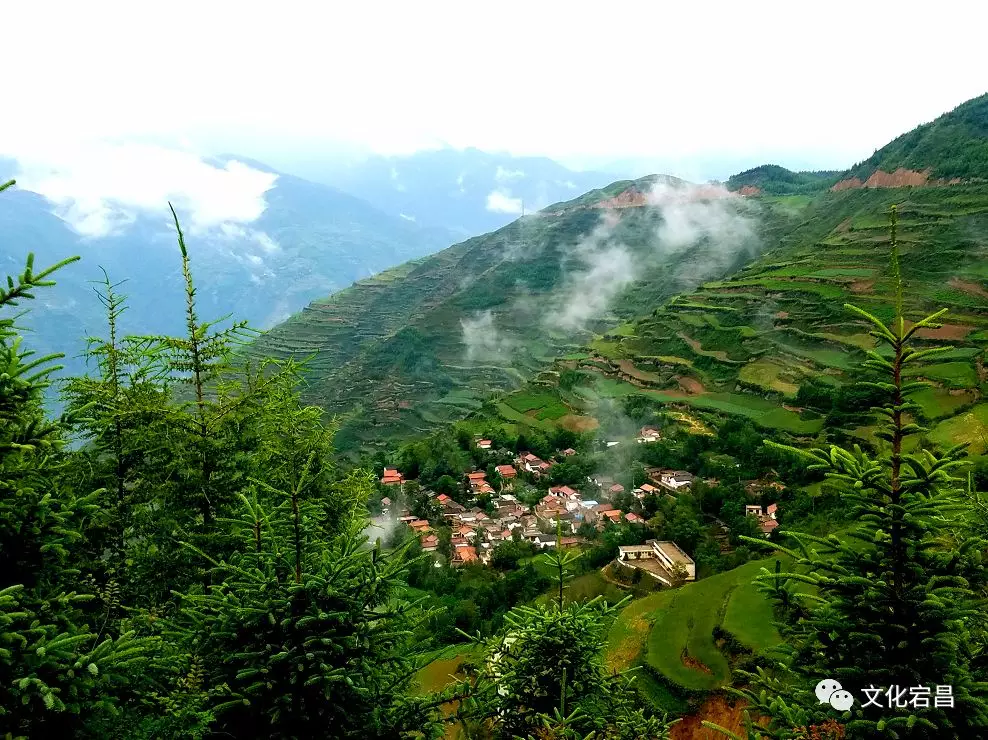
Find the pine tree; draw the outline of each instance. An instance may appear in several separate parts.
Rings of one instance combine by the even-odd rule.
[[[146,668],[155,643],[96,616],[90,606],[96,599],[75,567],[76,553],[97,510],[98,491],[78,494],[60,478],[65,459],[65,424],[45,418],[41,399],[60,354],[37,358],[24,348],[13,318],[0,318],[0,733],[10,737],[86,737],[103,716],[121,710],[132,672]],[[31,254],[24,272],[0,289],[0,311],[34,297],[34,290],[55,284],[48,277],[75,259],[69,259],[35,274]]]
[[[333,512],[341,498],[351,510],[364,501],[375,483],[369,474],[354,473],[333,484],[329,500],[310,495],[322,474],[316,470],[316,455],[312,452],[287,488],[277,488],[257,479],[253,492],[241,494],[238,516],[219,520],[241,543],[228,560],[216,560],[188,545],[213,565],[213,586],[208,593],[182,596],[184,622],[191,650],[203,659],[211,686],[227,685],[233,694],[217,706],[218,730],[234,737],[304,738],[325,736],[362,738],[397,737],[414,730],[425,730],[434,722],[425,703],[405,697],[414,666],[409,641],[414,625],[397,595],[406,563],[401,550],[390,553],[366,546],[362,516],[341,522]]]
[[[908,398],[926,384],[906,379],[945,348],[916,346],[917,331],[937,327],[945,311],[938,311],[908,327],[903,315],[903,287],[896,240],[896,210],[891,212],[891,268],[896,291],[895,319],[887,326],[871,313],[850,304],[846,308],[871,327],[871,333],[889,352],[869,352],[865,367],[876,375],[862,384],[884,395],[886,402],[872,410],[881,418],[878,436],[885,444],[877,454],[837,447],[811,451],[767,443],[802,460],[840,485],[854,525],[845,537],[788,533],[795,546],[777,548],[794,559],[794,571],[765,572],[758,578],[766,592],[774,598],[784,618],[781,627],[790,649],[780,669],[749,676],[754,688],[743,693],[757,712],[773,719],[768,729],[749,726],[749,737],[806,737],[824,727],[851,737],[934,738],[975,738],[988,734],[988,703],[977,671],[983,670],[984,626],[988,620],[983,590],[978,594],[971,579],[982,580],[985,541],[970,530],[971,507],[958,474],[962,445],[938,454],[918,446],[909,452],[906,440],[924,431],[914,420],[915,403]],[[866,689],[929,687],[952,686],[955,708],[909,706],[900,709],[862,705],[867,701]],[[857,699],[851,710],[841,713],[815,699],[814,688],[821,679],[835,679]]]
[[[674,722],[643,709],[631,682],[626,677],[607,674],[601,660],[608,623],[628,600],[609,606],[600,596],[586,602],[565,602],[565,583],[571,576],[571,567],[579,555],[557,549],[548,555],[548,564],[556,573],[556,592],[543,603],[518,606],[505,616],[505,629],[485,645],[484,661],[476,677],[476,687],[460,713],[461,723],[486,729],[496,737],[563,738],[598,740],[642,738],[649,740],[666,740]],[[562,528],[557,525],[557,542]]]
[[[222,557],[228,538],[215,526],[218,519],[229,515],[238,504],[238,494],[246,489],[249,477],[275,475],[271,461],[280,437],[264,420],[272,405],[297,376],[297,367],[289,367],[290,380],[282,381],[278,367],[270,364],[252,365],[235,352],[253,333],[242,321],[219,327],[226,320],[204,321],[199,319],[190,255],[176,212],[172,209],[185,289],[185,336],[152,336],[128,339],[137,363],[151,388],[128,384],[123,406],[115,411],[106,408],[91,432],[97,438],[116,440],[116,425],[121,416],[141,420],[133,449],[137,454],[130,472],[134,484],[127,494],[130,504],[128,528],[130,582],[140,589],[140,604],[166,605],[173,590],[183,591],[193,583],[207,589],[209,577],[201,562],[177,543],[187,541],[214,557]],[[112,396],[116,382],[111,362],[114,327],[110,321],[110,340],[98,346],[104,359],[101,377],[96,385]],[[297,456],[279,461],[277,465],[298,464]],[[105,485],[119,484],[117,474],[110,477]]]
[[[86,537],[94,567],[100,562],[112,582],[127,581],[127,539],[134,537],[135,491],[142,482],[140,471],[146,450],[147,430],[160,423],[169,400],[162,381],[160,360],[155,355],[155,346],[143,338],[120,335],[119,320],[126,307],[126,297],[117,292],[118,284],[113,284],[104,270],[104,280],[95,292],[106,313],[108,333],[107,338],[89,337],[86,355],[96,374],[70,378],[64,385],[63,394],[75,434],[83,444],[70,461],[65,477],[104,490],[99,503],[99,516]]]

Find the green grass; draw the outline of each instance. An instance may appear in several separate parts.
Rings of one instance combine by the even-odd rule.
[[[741,287],[759,286],[773,292],[794,293],[809,293],[827,300],[837,300],[845,298],[848,293],[839,287],[824,283],[815,283],[811,282],[765,279],[751,279],[707,284],[708,287],[719,288],[732,286]]]
[[[920,390],[911,395],[910,399],[921,406],[923,417],[932,420],[953,416],[961,406],[971,403],[975,398],[973,391],[966,391],[962,394],[952,394],[946,389],[931,386],[925,389]]]
[[[738,380],[766,391],[778,393],[788,397],[794,397],[799,388],[796,378],[797,373],[774,360],[769,358],[761,358],[741,368]]]
[[[501,417],[509,422],[513,422],[548,431],[550,431],[554,428],[553,423],[539,419],[534,416],[530,416],[520,412],[510,406],[506,403],[500,401],[496,406],[498,412]]]
[[[478,646],[468,643],[445,646],[425,658],[430,661],[415,673],[412,682],[412,693],[420,695],[440,691],[456,681],[455,675],[463,661],[478,654]]]
[[[654,593],[634,601],[621,611],[610,628],[604,658],[605,664],[610,670],[621,671],[632,668],[642,657],[648,635],[653,625],[655,613],[668,607],[676,593],[673,589]]]
[[[752,580],[762,567],[775,561],[770,559],[750,562],[734,570],[718,574],[675,590],[670,602],[658,604],[653,626],[647,640],[647,663],[674,684],[693,690],[714,690],[731,682],[731,669],[727,658],[714,642],[714,629],[720,626],[726,612],[730,612],[730,602],[740,588],[750,586]],[[764,649],[771,646],[773,636],[755,625],[746,630],[742,625],[754,620],[764,620],[766,607],[757,605],[757,592],[753,595],[746,590],[740,592],[741,602],[734,610],[732,627],[741,630],[752,644]],[[702,668],[690,661],[697,661],[706,667]]]
[[[949,362],[926,365],[909,369],[904,373],[908,376],[919,376],[942,382],[954,388],[971,388],[978,384],[977,374],[974,366],[966,362]]]
[[[944,421],[935,426],[929,435],[930,440],[946,447],[964,443],[969,443],[969,454],[984,454],[988,452],[988,403],[982,403],[955,417]]]
[[[804,420],[795,412],[785,409],[775,401],[749,394],[729,393],[710,393],[688,396],[639,387],[620,380],[598,376],[594,380],[593,392],[600,397],[617,398],[635,394],[644,394],[662,403],[675,404],[685,404],[697,409],[744,417],[764,427],[802,435],[812,435],[818,433],[823,425],[823,419]]]
[[[746,647],[756,653],[778,645],[782,639],[775,625],[775,619],[770,602],[758,590],[754,582],[740,584],[732,594],[728,604],[723,623],[723,629],[731,634]]]

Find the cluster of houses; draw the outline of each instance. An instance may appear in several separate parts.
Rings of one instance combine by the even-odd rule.
[[[745,515],[752,516],[758,518],[759,526],[763,534],[767,537],[780,525],[777,519],[778,506],[775,502],[764,507],[760,505],[750,504],[745,506]]]
[[[483,470],[466,473],[464,483],[473,498],[488,496],[492,507],[464,506],[446,494],[431,494],[450,529],[451,564],[455,566],[477,562],[488,563],[498,543],[518,537],[530,541],[537,549],[571,547],[581,542],[576,535],[581,526],[588,524],[600,529],[620,522],[643,523],[642,517],[634,512],[625,512],[611,503],[626,488],[608,476],[589,476],[586,494],[567,485],[550,487],[544,497],[531,507],[522,504],[512,493],[515,481],[523,474],[538,481],[556,462],[543,460],[529,452],[520,452],[511,464],[495,465],[496,479],[493,485]],[[644,545],[620,548],[618,560],[626,565],[643,570],[664,583],[695,579],[695,564],[675,543],[651,540]],[[671,495],[689,491],[696,478],[688,471],[659,468],[647,468],[648,480],[630,491],[639,501],[650,495]],[[423,551],[438,551],[440,540],[431,523],[402,510],[395,517],[409,526],[419,538]],[[767,536],[778,526],[776,503],[764,508],[754,505],[746,505],[746,514],[758,517],[762,532]],[[397,468],[385,468],[380,482],[384,486],[402,486],[406,479]],[[662,437],[656,428],[642,427],[638,440],[641,444],[656,441]],[[381,499],[383,515],[390,516],[393,505],[391,497]],[[480,450],[491,450],[492,440],[480,439],[475,443]],[[576,454],[574,449],[566,449],[557,454],[568,456]],[[707,485],[717,485],[717,480],[706,480]]]
[[[575,535],[581,525],[588,523],[602,530],[609,523],[641,523],[643,518],[632,512],[624,512],[609,503],[611,496],[624,491],[623,486],[606,478],[591,478],[597,489],[592,498],[585,498],[583,494],[570,486],[555,486],[533,507],[525,506],[511,493],[513,482],[523,470],[537,477],[547,463],[528,453],[521,453],[514,465],[498,465],[496,470],[500,478],[500,494],[495,490],[483,470],[466,473],[465,483],[474,497],[490,495],[494,510],[486,511],[478,506],[466,507],[445,494],[433,494],[442,516],[451,528],[451,565],[458,566],[477,561],[488,564],[495,548],[499,543],[517,536],[532,543],[538,549],[576,546],[581,540]],[[430,522],[403,510],[398,513],[397,519],[407,524],[419,538],[423,550],[430,552],[439,549],[439,537]],[[398,469],[387,468],[381,479],[382,485],[392,485],[392,480],[405,480]],[[393,505],[391,497],[381,499],[383,515],[390,515]],[[575,454],[571,449],[561,454]]]

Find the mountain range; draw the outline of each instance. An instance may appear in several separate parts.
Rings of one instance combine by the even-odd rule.
[[[606,185],[614,180],[614,175],[590,171],[574,171],[544,157],[513,157],[507,154],[486,152],[473,148],[461,149],[444,148],[436,150],[425,150],[406,156],[371,156],[359,161],[312,172],[310,176],[364,199],[383,211],[425,226],[445,228],[462,238],[488,232],[506,225],[524,213],[532,213],[554,202],[569,199],[588,190]]]
[[[450,243],[450,233],[440,228],[427,228],[382,212],[362,200],[331,187],[284,174],[243,158],[219,157],[205,163],[220,171],[232,163],[271,175],[271,186],[263,194],[264,210],[251,221],[210,223],[197,228],[191,205],[175,204],[179,217],[183,219],[194,270],[199,277],[200,309],[208,315],[232,314],[262,328],[277,323],[311,301],[400,262],[430,253]],[[130,295],[129,308],[122,321],[124,330],[139,333],[180,331],[183,324],[180,261],[167,203],[152,211],[109,202],[106,206],[121,225],[101,234],[80,233],[79,213],[72,213],[36,192],[13,187],[0,198],[0,232],[5,247],[0,251],[0,269],[11,275],[22,268],[23,254],[34,251],[38,264],[47,264],[71,255],[81,255],[84,259],[59,273],[59,291],[48,291],[38,297],[42,305],[23,319],[41,351],[68,350],[70,366],[79,367],[74,358],[83,348],[79,338],[103,331],[103,317],[91,282],[101,280],[104,267],[112,281],[127,281],[120,289]],[[75,344],[66,348],[67,337],[75,337]],[[16,175],[16,168],[8,165],[7,172]]]
[[[887,223],[890,205],[898,205],[900,247],[910,316],[946,305],[953,316],[941,330],[923,331],[925,340],[951,343],[949,355],[927,371],[930,388],[920,398],[930,435],[946,444],[965,439],[982,448],[988,408],[981,400],[985,388],[984,343],[988,335],[988,184],[988,168],[979,157],[986,147],[987,96],[974,100],[879,149],[872,158],[843,172],[795,173],[771,164],[729,179],[727,189],[658,177],[620,182],[547,207],[494,232],[386,272],[314,303],[260,338],[250,350],[258,355],[309,357],[309,398],[341,418],[340,445],[351,448],[427,431],[466,415],[516,424],[596,425],[595,406],[603,399],[636,394],[695,413],[738,416],[800,437],[824,432],[825,401],[841,394],[847,369],[860,363],[873,342],[865,327],[841,306],[852,301],[889,319],[892,304]],[[849,426],[827,429],[868,439],[874,428],[853,415]],[[564,389],[557,380],[568,370],[572,372]]]
[[[204,205],[175,194],[177,211],[184,223],[195,272],[203,278],[198,289],[201,309],[213,315],[232,314],[262,329],[274,325],[314,300],[408,260],[430,254],[463,237],[478,234],[514,220],[524,206],[531,210],[553,198],[605,183],[609,176],[573,172],[547,159],[510,157],[467,149],[423,152],[409,157],[371,157],[323,171],[313,166],[325,182],[314,182],[233,153],[204,159],[188,171],[193,191],[198,178],[227,178],[215,191],[220,202]],[[105,268],[112,282],[125,281],[122,291],[134,290],[122,329],[138,333],[180,331],[182,324],[182,298],[178,254],[164,194],[152,204],[131,202],[128,193],[94,194],[85,187],[102,173],[87,172],[83,178],[70,171],[26,172],[14,159],[0,158],[0,179],[19,178],[18,186],[0,199],[0,233],[5,243],[0,262],[9,273],[19,269],[22,254],[34,251],[39,265],[77,254],[84,258],[61,273],[59,292],[43,296],[45,320],[37,310],[23,319],[42,351],[67,350],[69,370],[80,370],[81,337],[102,331],[103,317],[92,288]],[[249,179],[256,192],[240,192]]]

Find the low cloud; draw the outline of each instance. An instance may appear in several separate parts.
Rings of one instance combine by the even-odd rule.
[[[512,214],[521,214],[523,209],[523,203],[521,199],[512,197],[510,191],[501,189],[493,191],[488,194],[486,201],[486,209],[490,212]]]
[[[596,228],[569,251],[563,266],[568,273],[560,290],[548,298],[549,308],[543,319],[545,327],[574,332],[588,329],[593,322],[605,318],[618,296],[647,270],[655,269],[688,249],[697,248],[693,259],[675,264],[675,277],[681,290],[688,290],[730,264],[741,251],[748,249],[757,241],[753,219],[745,211],[746,203],[721,186],[659,181],[645,194],[645,201],[660,211],[662,218],[647,251],[632,250],[622,242],[620,209],[604,211]]]
[[[502,335],[495,323],[494,316],[490,310],[475,313],[471,318],[461,319],[462,341],[466,349],[466,359],[471,362],[498,361],[507,359],[514,344],[511,339]]]
[[[543,319],[546,326],[567,331],[583,330],[589,322],[603,316],[619,293],[636,278],[636,259],[624,244],[611,242],[612,232],[619,219],[613,212],[605,212],[600,222],[590,235],[577,244],[569,253],[568,260],[575,262],[555,300],[550,299],[550,309]]]
[[[660,247],[672,254],[702,241],[709,241],[716,249],[731,249],[754,237],[753,221],[738,208],[744,201],[721,185],[674,184],[658,181],[647,195],[649,203],[662,211],[663,223],[658,232]]]
[[[90,142],[84,145],[59,145],[55,142],[41,149],[12,152],[18,164],[18,186],[42,195],[54,204],[56,214],[83,236],[102,237],[121,232],[143,214],[166,215],[168,201],[172,202],[192,231],[218,230],[224,225],[247,225],[258,219],[266,208],[265,193],[274,186],[278,175],[257,170],[234,160],[222,165],[209,163],[192,152],[139,143],[115,144]]]
[[[495,180],[499,183],[507,183],[517,179],[525,178],[526,174],[523,170],[510,170],[498,165],[495,174]]]

